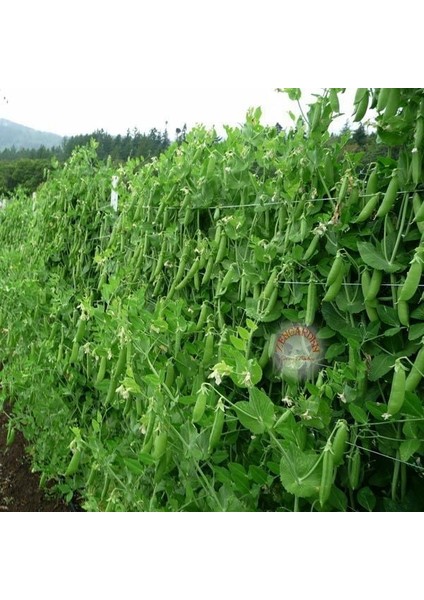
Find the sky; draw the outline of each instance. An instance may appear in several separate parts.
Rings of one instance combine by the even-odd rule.
[[[323,28],[318,37],[316,23],[325,13],[327,24],[339,3],[327,0],[313,4],[277,0],[245,1],[217,0],[213,2],[156,0],[152,2],[121,0],[117,2],[90,0],[57,1],[47,0],[15,0],[2,4],[0,19],[0,96],[7,96],[8,103],[0,100],[0,117],[38,129],[68,136],[103,129],[114,135],[136,128],[143,132],[168,129],[170,136],[185,124],[189,129],[198,123],[221,130],[224,124],[235,125],[242,123],[249,107],[262,106],[264,123],[290,126],[289,110],[298,113],[296,105],[274,90],[278,87],[301,86],[304,95],[303,104],[307,106],[313,92],[317,93],[325,87],[347,87],[341,107],[345,113],[336,126],[341,128],[352,113],[354,89],[362,84],[367,87],[381,84],[382,69],[367,72],[361,65],[361,52],[372,53],[372,40],[363,49],[359,37],[353,62],[347,51],[348,32],[345,24],[341,38]],[[355,28],[357,16],[351,15],[350,25]],[[368,7],[368,18],[373,16],[373,7]],[[397,18],[400,26],[404,17],[402,12]],[[391,57],[395,67],[397,58]]]

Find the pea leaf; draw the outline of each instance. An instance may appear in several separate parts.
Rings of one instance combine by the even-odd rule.
[[[408,461],[415,452],[417,452],[421,444],[420,440],[416,439],[410,439],[402,442],[399,447],[400,457],[402,461]]]
[[[399,327],[393,327],[384,331],[384,336],[387,337],[391,337],[397,334],[401,331],[401,328]]]
[[[340,489],[333,485],[331,491],[328,503],[338,511],[341,512],[346,512],[347,508],[347,503],[348,503],[346,495]]]
[[[412,341],[413,340],[418,339],[424,336],[424,323],[419,323],[417,324],[411,325],[409,329],[408,339]]]
[[[378,354],[371,362],[370,369],[368,377],[370,381],[376,381],[388,373],[394,364],[395,360],[393,356],[389,354]]]
[[[235,408],[239,420],[242,424],[244,426],[255,434],[262,434],[266,430],[272,427],[274,420],[274,406],[272,402],[265,393],[255,387],[249,389],[250,397],[249,402],[244,401],[240,401],[235,404]]]
[[[361,257],[365,264],[375,269],[383,270],[388,273],[394,273],[402,269],[402,265],[395,263],[391,264],[387,261],[379,250],[369,242],[358,242],[357,246]]]
[[[392,327],[399,327],[399,320],[397,315],[397,311],[391,307],[379,304],[377,307],[377,313],[381,321],[386,324]]]
[[[366,412],[362,408],[352,403],[348,405],[348,409],[352,416],[355,420],[358,423],[363,424],[367,424],[368,420]]]
[[[293,443],[285,443],[282,449],[282,457],[280,463],[280,479],[286,491],[299,497],[306,498],[318,494],[321,478],[322,469],[321,464],[316,467],[309,476],[302,480],[313,468],[318,459],[319,455],[312,451],[302,451]]]
[[[341,354],[346,350],[346,344],[344,343],[335,343],[331,345],[330,345],[326,352],[325,357],[326,360],[330,361]]]
[[[376,505],[376,498],[372,490],[368,487],[364,487],[359,490],[357,496],[358,503],[369,512],[372,512]]]
[[[245,468],[241,464],[237,463],[229,463],[228,466],[229,471],[231,474],[232,481],[233,481],[237,490],[244,494],[248,494],[250,490],[249,481]]]
[[[424,320],[424,304],[420,304],[416,309],[412,311],[410,316],[415,319],[422,320]]]

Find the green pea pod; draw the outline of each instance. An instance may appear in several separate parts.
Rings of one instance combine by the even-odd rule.
[[[414,220],[416,223],[419,231],[422,235],[424,232],[424,202],[422,202],[418,193],[414,193],[412,202],[414,213]]]
[[[399,320],[402,325],[406,327],[409,327],[409,306],[407,302],[406,301],[398,300],[397,305],[397,312]]]
[[[95,385],[99,385],[103,380],[105,375],[107,363],[107,358],[106,356],[102,356],[100,360],[99,371],[98,369],[97,377],[95,383]]]
[[[215,449],[219,442],[221,437],[225,420],[225,415],[224,408],[221,402],[219,402],[215,411],[215,415],[213,423],[209,440],[208,449],[208,455]]]
[[[348,173],[346,173],[343,178],[340,188],[338,197],[338,201],[339,203],[343,201],[346,195],[348,187],[349,181],[349,177]]]
[[[413,199],[414,217],[414,221],[418,223],[422,223],[424,220],[424,201],[422,204],[418,193],[415,193]]]
[[[414,148],[419,149],[420,149],[423,143],[424,139],[424,117],[420,115],[417,119],[416,124],[414,138]]]
[[[203,302],[200,311],[197,323],[195,329],[196,331],[200,331],[206,323],[207,317],[209,310],[207,302]]]
[[[327,277],[326,286],[328,287],[332,285],[339,277],[340,273],[343,269],[343,255],[338,250],[329,273]]]
[[[86,331],[86,327],[87,323],[86,319],[82,317],[80,317],[78,324],[77,331],[74,340],[75,342],[80,343],[83,339]]]
[[[379,320],[379,317],[377,312],[374,306],[372,306],[365,302],[365,304],[364,304],[367,315],[370,321],[373,322]]]
[[[224,258],[227,247],[227,241],[226,234],[222,233],[219,243],[218,248],[217,254],[215,260],[215,264],[219,264],[223,259]]]
[[[266,285],[262,294],[264,299],[269,300],[271,296],[275,289],[278,271],[275,267],[270,275]]]
[[[192,415],[192,421],[197,424],[202,418],[205,412],[207,400],[207,389],[203,386],[201,386],[197,393],[195,405],[194,404]]]
[[[212,153],[209,158],[207,166],[206,175],[207,178],[210,178],[214,176],[216,167],[217,157],[215,153]]]
[[[406,379],[405,384],[405,391],[410,392],[414,392],[421,380],[423,376],[424,372],[424,345],[419,351],[416,357],[412,367]]]
[[[361,121],[365,114],[368,107],[369,97],[369,92],[368,88],[358,88],[355,95],[354,104],[356,108],[354,116],[354,121],[356,122]]]
[[[400,105],[400,88],[391,88],[389,91],[386,106],[384,112],[384,120],[388,119],[392,117],[396,114],[398,109]]]
[[[389,96],[390,92],[390,88],[380,88],[379,90],[377,104],[376,108],[378,112],[382,112],[385,110]]]
[[[323,299],[323,302],[330,302],[334,300],[340,291],[343,281],[344,277],[344,273],[343,269],[341,269],[338,275],[336,280],[331,284],[326,293]]]
[[[213,269],[215,263],[215,259],[214,256],[210,256],[206,265],[206,266],[201,283],[201,285],[206,285],[209,281],[210,280]]]
[[[199,270],[200,266],[200,260],[198,256],[194,261],[192,265],[186,275],[175,288],[176,292],[182,289],[192,280],[195,275]]]
[[[421,182],[422,168],[422,156],[421,151],[414,147],[412,151],[411,166],[412,180],[415,185],[419,184]]]
[[[154,459],[158,461],[165,453],[166,451],[168,436],[167,432],[163,431],[157,434],[154,438],[153,444],[153,448],[151,454]]]
[[[126,345],[122,344],[116,365],[114,373],[114,378],[119,379],[125,370],[127,362],[128,348],[128,344]]]
[[[367,202],[354,222],[356,223],[360,223],[369,219],[377,206],[380,195],[379,193],[375,193]]]
[[[346,448],[348,436],[348,426],[346,420],[340,420],[337,425],[337,429],[334,436],[332,448],[333,450],[334,466],[339,466],[343,461],[343,459]]]
[[[326,503],[330,495],[333,483],[334,471],[334,458],[332,446],[331,442],[328,441],[323,451],[323,462],[321,480],[319,490],[319,499],[321,507]]]
[[[74,453],[71,459],[65,472],[65,477],[69,477],[75,474],[79,466],[81,455],[81,451],[78,447]]]
[[[361,274],[361,287],[364,298],[368,295],[370,283],[371,281],[371,277],[368,270],[366,268]]]
[[[409,269],[404,283],[401,289],[399,296],[399,301],[407,301],[411,299],[417,291],[419,284],[421,280],[422,272],[422,261],[420,257],[416,254],[411,262],[411,265]]]
[[[374,269],[369,285],[368,292],[365,297],[365,302],[369,303],[375,300],[380,290],[381,285],[383,276],[383,271],[376,269]]]
[[[399,181],[397,171],[395,170],[390,181],[387,189],[376,215],[379,218],[386,216],[391,209],[396,199],[397,194],[399,189]]]
[[[321,101],[317,101],[313,106],[313,113],[311,123],[311,131],[315,131],[318,127],[320,123],[321,119],[322,111],[322,105]]]
[[[359,448],[355,448],[352,454],[349,455],[348,460],[348,477],[349,485],[352,491],[356,490],[359,484],[360,479],[361,467],[361,457]]]
[[[317,248],[319,240],[321,236],[319,234],[315,234],[310,243],[304,254],[303,259],[305,261],[309,260],[312,256]]]
[[[324,172],[325,178],[327,185],[330,189],[333,187],[335,182],[334,169],[333,161],[330,154],[328,152],[325,157],[324,164]]]
[[[79,346],[78,342],[74,341],[73,344],[71,352],[71,357],[70,355],[69,363],[72,364],[76,362],[78,358],[79,350]]]
[[[318,302],[317,287],[316,282],[312,279],[311,279],[308,286],[307,301],[306,311],[305,316],[305,324],[309,327],[314,323],[316,311],[318,306]]]
[[[204,366],[209,366],[213,358],[214,354],[214,336],[212,331],[208,331],[205,336],[204,349],[202,364]]]
[[[401,409],[405,399],[405,387],[406,379],[405,370],[399,358],[395,360],[394,372],[388,404],[387,413],[392,416],[398,413]]]
[[[370,197],[374,195],[378,192],[378,177],[377,170],[375,167],[372,172],[370,174],[367,182],[366,189],[365,193],[367,197]]]

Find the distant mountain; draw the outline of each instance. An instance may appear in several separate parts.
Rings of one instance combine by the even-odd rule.
[[[0,151],[5,149],[14,147],[17,149],[35,149],[43,146],[48,148],[62,145],[63,138],[56,134],[36,130],[32,128],[21,125],[5,119],[0,119]]]

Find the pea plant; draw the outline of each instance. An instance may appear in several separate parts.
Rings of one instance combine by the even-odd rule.
[[[424,117],[424,92],[420,89],[358,89],[354,105],[354,119],[360,122],[373,107],[378,137],[394,151],[362,169],[361,155],[345,152],[346,137],[334,140],[327,129],[339,112],[340,89],[330,89],[317,98],[287,132],[261,125],[261,109],[250,110],[242,127],[226,129],[225,140],[199,125],[154,161],[131,160],[117,172],[110,163],[98,162],[95,144],[77,150],[62,169],[54,165],[32,206],[25,196],[18,196],[0,217],[1,268],[2,399],[11,427],[23,430],[42,484],[70,499],[75,495],[89,511],[382,511],[422,510],[424,410],[420,396],[424,371],[422,276],[424,219],[422,157]],[[117,175],[118,212],[110,206],[111,181]],[[300,89],[281,89],[295,102],[302,102]]]

